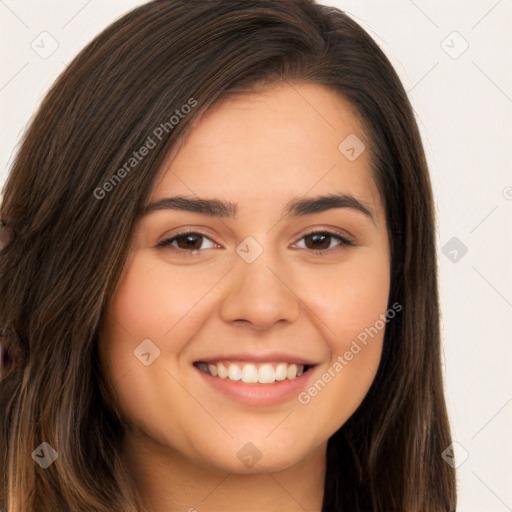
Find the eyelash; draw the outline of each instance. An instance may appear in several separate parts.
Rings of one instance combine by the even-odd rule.
[[[355,245],[353,241],[340,234],[324,230],[317,230],[306,234],[299,239],[301,240],[316,235],[325,235],[337,240],[341,243],[333,249],[316,250],[312,249],[307,249],[313,254],[319,256],[324,256],[328,253],[347,247],[351,247]],[[190,235],[198,235],[212,241],[214,243],[212,239],[203,233],[194,231],[184,231],[186,232],[179,233],[168,239],[162,241],[157,244],[157,247],[162,248],[168,248],[177,253],[183,256],[194,256],[203,251],[199,249],[189,250],[176,248],[171,245],[176,239]]]

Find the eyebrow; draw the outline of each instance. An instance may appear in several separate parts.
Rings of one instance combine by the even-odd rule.
[[[283,209],[283,215],[291,217],[298,217],[318,213],[337,208],[348,208],[362,213],[375,223],[374,215],[372,213],[373,209],[369,204],[357,199],[353,196],[348,194],[330,194],[311,198],[296,198],[286,203]],[[175,196],[162,199],[149,204],[142,213],[146,215],[156,211],[167,210],[177,210],[198,213],[214,217],[225,218],[235,218],[238,210],[237,203],[218,199],[213,199],[197,198],[182,196]]]

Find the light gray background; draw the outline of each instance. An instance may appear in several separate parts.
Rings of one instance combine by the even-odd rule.
[[[512,390],[510,374],[512,355],[512,273],[511,268],[512,234],[512,43],[512,0],[469,1],[371,0],[324,0],[329,4],[344,9],[366,28],[382,47],[399,72],[417,114],[428,156],[439,218],[438,236],[447,400],[456,444],[454,448],[459,478],[459,512],[512,512],[512,444],[510,437],[512,418]],[[144,2],[140,0],[0,0],[0,113],[1,117],[0,186],[4,182],[21,134],[50,85],[81,48],[106,26],[129,9]],[[56,43],[58,47],[50,56],[46,55]],[[468,248],[463,255],[462,244]]]

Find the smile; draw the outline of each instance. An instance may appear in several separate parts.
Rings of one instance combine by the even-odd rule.
[[[308,365],[282,362],[278,363],[226,362],[199,362],[194,365],[206,374],[222,379],[227,379],[233,381],[238,381],[249,384],[272,384],[277,381],[294,380],[308,370]]]
[[[205,386],[208,394],[213,391],[214,395],[223,397],[249,408],[277,406],[295,400],[299,393],[305,389],[310,381],[315,375],[319,362],[301,355],[281,352],[268,352],[266,353],[243,353],[211,356],[196,360],[193,365],[198,376]]]

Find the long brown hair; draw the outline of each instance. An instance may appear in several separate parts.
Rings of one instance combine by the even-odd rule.
[[[15,364],[13,371],[0,382],[0,466],[0,509],[15,512],[57,511],[136,512],[144,510],[119,456],[125,427],[103,383],[97,348],[98,332],[107,301],[115,292],[129,252],[131,237],[163,163],[209,106],[224,95],[264,84],[309,82],[323,84],[340,93],[353,104],[369,135],[374,177],[384,202],[392,252],[389,304],[402,304],[402,311],[386,328],[382,359],[374,383],[357,412],[329,439],[323,511],[380,512],[434,512],[455,510],[455,473],[440,455],[451,441],[443,391],[441,365],[435,227],[432,191],[421,141],[410,103],[391,64],[368,34],[342,11],[306,0],[197,1],[155,0],[129,12],[98,35],[72,62],[49,91],[24,137],[3,191],[0,218],[15,234],[0,252],[0,328]],[[31,454],[44,441],[58,452],[58,460],[45,470],[36,465]],[[134,164],[130,159],[160,125],[154,148]]]

